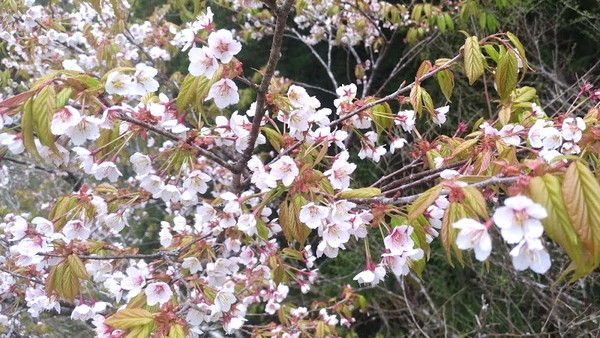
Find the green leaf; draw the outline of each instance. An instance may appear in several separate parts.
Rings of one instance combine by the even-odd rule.
[[[461,265],[465,265],[462,258],[462,251],[457,247],[455,242],[458,231],[453,226],[454,223],[459,220],[467,217],[463,205],[459,203],[450,203],[444,212],[444,215],[442,219],[442,228],[440,232],[441,240],[447,254],[447,258],[451,265],[453,264],[451,252],[453,252]]]
[[[577,161],[570,165],[565,174],[562,184],[562,191],[568,217],[572,225],[588,255],[587,259],[590,265],[594,268],[600,264],[600,186],[593,174],[584,163]]]
[[[429,189],[421,194],[410,207],[409,212],[407,217],[409,221],[415,220],[418,216],[423,214],[423,213],[439,196],[441,192],[442,186],[438,185]]]
[[[77,255],[72,254],[67,257],[67,261],[70,268],[78,279],[89,279],[89,277],[85,267],[82,261],[81,260]]]
[[[21,124],[22,138],[23,144],[25,148],[30,154],[34,155],[37,159],[42,160],[41,156],[38,152],[35,144],[34,131],[33,100],[34,99],[30,98],[25,102],[23,113],[21,117]]]
[[[73,92],[73,90],[69,87],[65,88],[63,88],[56,96],[56,108],[60,109],[64,107],[67,103]]]
[[[352,189],[344,191],[339,194],[339,197],[343,199],[358,198],[368,198],[375,197],[381,195],[381,190],[378,188],[365,187],[367,188]]]
[[[436,76],[438,83],[443,94],[448,102],[451,102],[450,97],[451,98],[454,87],[454,75],[452,71],[446,69],[439,72]]]
[[[517,50],[520,58],[522,62],[522,77],[524,76],[527,70],[528,66],[528,61],[527,59],[525,50],[522,44],[518,38],[512,33],[510,32],[505,33],[513,45]]]
[[[311,230],[304,223],[300,222],[298,214],[300,209],[306,202],[302,196],[298,194],[299,195],[294,196],[292,202],[288,199],[284,200],[280,205],[279,210],[279,220],[286,240],[290,243],[296,240],[302,247]]]
[[[466,38],[463,51],[464,55],[464,67],[466,75],[469,80],[469,84],[472,85],[477,79],[483,75],[484,70],[486,62],[481,50],[478,39],[475,35],[470,37]]]
[[[375,124],[378,134],[381,135],[383,131],[393,128],[394,124],[394,119],[393,114],[391,108],[387,102],[385,103],[379,104],[371,108],[369,112],[371,118]]]
[[[103,323],[115,329],[120,329],[125,330],[145,325],[153,321],[153,315],[147,310],[139,308],[127,308],[119,311],[107,318]]]
[[[282,148],[281,145],[283,141],[283,137],[279,132],[272,128],[265,127],[261,127],[261,129],[265,134],[270,143],[277,152],[281,152]]]
[[[474,139],[466,140],[460,143],[453,151],[450,157],[454,157],[459,155],[468,150],[472,150],[473,147],[478,143],[479,139],[475,138],[477,139]]]
[[[495,78],[496,87],[501,99],[504,100],[508,98],[513,90],[516,88],[518,77],[518,68],[517,59],[515,54],[511,49],[501,56],[496,69]]]
[[[466,186],[462,188],[464,199],[463,203],[469,209],[474,212],[476,216],[480,217],[482,219],[488,219],[489,217],[487,206],[485,199],[480,191],[476,187],[470,186]]]
[[[181,84],[179,93],[176,99],[177,107],[181,112],[188,107],[196,95],[196,83],[197,77],[191,76],[193,75],[188,74],[184,79]]]
[[[545,174],[544,176],[531,178],[528,189],[529,195],[533,201],[542,205],[548,211],[548,217],[542,219],[545,232],[552,240],[559,244],[574,263],[576,267],[575,275],[583,275],[589,272],[585,267],[583,263],[584,254],[582,244],[569,219],[568,212],[563,198],[563,194],[561,190],[561,182],[557,177],[550,174]]]
[[[420,114],[422,110],[422,104],[421,95],[422,89],[419,85],[415,85],[411,90],[410,95],[409,97],[414,111],[418,114]]]
[[[32,107],[33,111],[35,129],[41,144],[47,146],[58,155],[59,151],[54,142],[55,137],[50,130],[50,124],[56,108],[57,99],[55,89],[51,86],[46,86],[40,91],[34,99]]]

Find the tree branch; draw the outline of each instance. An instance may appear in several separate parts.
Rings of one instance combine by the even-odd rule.
[[[382,196],[378,197],[368,198],[359,198],[349,199],[349,201],[359,204],[382,204],[405,205],[413,202],[422,195],[422,193],[418,194],[403,197],[395,198],[387,198]],[[516,182],[521,176],[505,177],[501,177],[495,176],[480,182],[469,185],[470,186],[478,188],[486,187],[486,186],[498,184],[511,184]],[[441,195],[446,195],[449,193],[445,190],[442,190]]]
[[[151,124],[121,113],[117,117],[120,119],[142,127],[173,140],[190,145],[199,153],[207,158],[212,161],[234,173],[237,173],[236,167],[234,165],[227,162],[221,158],[210,151],[200,147],[193,143],[178,136],[177,135],[163,129],[157,127]]]
[[[283,4],[274,11],[276,18],[276,23],[270,53],[265,72],[259,87],[256,108],[256,112],[253,121],[247,145],[239,161],[234,166],[232,172],[234,172],[234,189],[239,189],[241,175],[252,155],[256,141],[260,132],[260,124],[266,112],[266,102],[267,94],[271,80],[274,74],[277,64],[281,57],[281,47],[288,16],[290,12],[295,0],[286,0]]]

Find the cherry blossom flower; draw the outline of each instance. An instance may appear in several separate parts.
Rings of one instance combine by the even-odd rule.
[[[77,124],[66,129],[63,134],[69,136],[74,145],[79,145],[83,144],[87,140],[96,140],[100,135],[99,130],[99,126],[103,120],[89,116],[84,116],[79,119]]]
[[[568,141],[578,142],[582,137],[582,131],[586,130],[586,125],[583,119],[579,117],[574,118],[570,117],[563,121],[561,134],[564,139]]]
[[[189,174],[187,179],[183,183],[183,188],[184,188],[193,193],[198,193],[202,194],[206,192],[208,188],[207,182],[211,181],[211,177],[205,173],[199,170],[194,170]]]
[[[233,57],[235,55],[241,51],[241,45],[238,41],[234,39],[230,31],[221,29],[217,31],[210,34],[208,38],[208,47],[211,53],[224,64],[229,63]]]
[[[129,94],[134,95],[144,95],[148,93],[152,93],[158,90],[160,84],[154,78],[158,73],[158,69],[142,64],[136,64],[136,71],[133,77],[133,81],[129,89]]]
[[[136,152],[132,156],[131,155],[129,160],[133,164],[135,172],[139,175],[141,176],[149,174],[152,168],[151,164],[151,160],[149,156]]]
[[[410,271],[410,267],[413,262],[420,260],[424,257],[424,251],[419,248],[410,248],[400,254],[395,254],[388,252],[384,252],[382,255],[382,264],[388,267],[395,275],[399,277],[408,275]]]
[[[132,81],[133,79],[129,76],[119,72],[111,72],[107,77],[105,88],[107,94],[115,94],[124,96],[129,94],[131,87]]]
[[[299,220],[307,225],[310,229],[316,229],[322,225],[324,220],[326,219],[329,213],[329,209],[325,206],[319,206],[311,202],[302,207],[299,213]]]
[[[384,238],[384,242],[385,248],[389,250],[391,254],[401,254],[408,249],[412,249],[414,246],[414,242],[410,237],[414,229],[410,226],[405,225],[401,225],[396,227],[391,231],[389,235]]]
[[[221,79],[212,85],[207,96],[205,100],[213,99],[217,107],[221,109],[239,102],[238,86],[230,79]]]
[[[180,201],[181,197],[181,193],[177,187],[171,184],[167,184],[169,185],[165,185],[161,192],[160,196],[162,200],[166,203],[171,202],[176,202]]]
[[[217,293],[214,300],[216,308],[217,311],[222,312],[227,312],[231,309],[231,305],[233,305],[237,300],[237,299],[234,294],[228,291],[224,290]]]
[[[548,216],[548,214],[543,206],[534,202],[529,198],[523,195],[519,195],[505,199],[505,206],[498,208],[493,215],[493,219],[495,223],[501,230],[502,236],[507,243],[511,244],[520,242],[524,237],[537,238],[541,236],[544,230],[540,220]]]
[[[456,239],[456,245],[460,250],[474,249],[476,260],[483,261],[487,259],[491,252],[492,246],[491,238],[488,233],[486,226],[475,220],[467,218],[464,218],[454,223],[453,227],[460,230]]]
[[[372,286],[376,285],[385,278],[386,273],[384,267],[380,265],[376,265],[372,262],[368,262],[366,269],[356,275],[353,279],[357,281],[358,283],[363,284],[369,284]]]
[[[62,231],[67,239],[71,240],[75,239],[79,239],[84,240],[88,239],[91,233],[91,231],[82,220],[72,220],[67,222],[65,226],[63,227]]]
[[[500,130],[498,134],[501,138],[504,143],[511,145],[517,146],[521,144],[521,139],[518,134],[524,130],[524,127],[520,125],[507,124]]]
[[[273,178],[277,180],[281,180],[285,186],[290,186],[299,173],[299,170],[294,161],[291,157],[287,156],[283,156],[278,160],[269,166],[271,169],[270,174]]]
[[[107,177],[111,182],[115,182],[122,174],[114,163],[109,161],[105,161],[98,165],[93,166],[92,173],[97,180],[101,180]]]
[[[405,110],[398,112],[398,113],[394,121],[396,125],[400,125],[404,131],[410,133],[413,129],[416,121],[415,118],[415,112],[412,110]]]
[[[333,189],[344,190],[349,189],[350,181],[350,176],[356,168],[356,164],[346,162],[348,161],[349,155],[347,151],[340,153],[340,154],[334,163],[333,162],[332,168],[324,172],[324,175],[327,176],[332,185]]]
[[[116,232],[119,232],[124,229],[125,226],[128,226],[128,222],[124,212],[120,212],[122,213],[111,213],[104,217],[103,221],[108,227],[112,229]]]
[[[150,283],[146,288],[145,292],[147,300],[147,305],[152,306],[158,304],[162,305],[169,301],[173,293],[167,283],[162,282]]]
[[[200,261],[195,257],[186,257],[183,261],[182,266],[183,268],[187,268],[190,272],[191,273],[195,273],[199,271],[202,271],[202,266]]]
[[[257,234],[257,221],[254,215],[252,214],[244,214],[239,217],[237,224],[238,229],[243,232],[250,236]]]
[[[398,137],[394,137],[391,141],[390,144],[390,148],[389,152],[393,154],[398,149],[402,149],[407,142],[406,139]]]
[[[189,55],[190,64],[188,68],[189,73],[194,76],[204,76],[209,79],[211,79],[218,68],[219,67],[217,59],[213,55],[209,49],[207,46],[200,48],[195,47],[190,50]]]
[[[0,135],[0,145],[7,146],[10,152],[15,155],[20,154],[25,150],[25,148],[20,134],[16,134],[4,133]]]
[[[446,115],[449,111],[449,106],[444,106],[434,110],[435,116],[433,119],[434,123],[441,125],[445,123],[446,121]]]
[[[70,106],[65,106],[64,108],[56,111],[53,116],[50,127],[51,133],[55,135],[63,135],[68,128],[74,127],[80,123],[81,117],[79,111],[74,108]]]
[[[546,272],[550,268],[551,264],[550,256],[544,247],[540,239],[536,238],[525,237],[520,241],[518,245],[513,248],[510,253],[514,268],[518,271],[522,271],[528,269],[528,268],[537,273],[542,274]]]

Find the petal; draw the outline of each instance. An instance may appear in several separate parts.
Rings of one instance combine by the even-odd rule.
[[[535,272],[541,274],[545,273],[550,268],[551,264],[549,253],[544,249],[540,250],[536,250],[533,254],[532,260],[530,264],[530,268]]]
[[[543,233],[544,229],[542,224],[539,220],[535,219],[529,219],[524,222],[523,231],[524,232],[526,237],[532,238],[536,238],[540,237]]]
[[[464,250],[473,248],[473,244],[472,240],[474,235],[472,231],[466,230],[461,230],[457,236],[456,240],[456,244],[459,249]]]
[[[503,228],[501,229],[501,233],[503,238],[507,243],[512,244],[517,243],[522,240],[524,235],[523,232],[523,228],[522,228],[518,226],[509,226],[511,227]]]
[[[528,215],[534,218],[541,219],[546,218],[548,215],[546,210],[542,205],[535,203],[530,206],[528,206],[526,210]]]
[[[495,212],[493,216],[494,223],[500,228],[504,228],[511,227],[515,222],[515,216],[512,208],[506,207],[499,207]]]

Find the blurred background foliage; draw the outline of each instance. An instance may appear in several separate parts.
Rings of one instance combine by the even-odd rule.
[[[354,241],[335,259],[319,259],[317,263],[321,276],[308,295],[294,294],[296,304],[305,306],[315,299],[325,299],[337,296],[345,284],[355,286],[368,301],[368,310],[362,313],[356,312],[356,324],[344,334],[349,337],[442,336],[562,336],[575,337],[600,335],[600,278],[596,272],[572,285],[556,281],[568,263],[560,248],[549,246],[554,265],[550,272],[542,276],[529,272],[516,272],[512,267],[508,253],[509,248],[496,238],[492,256],[484,265],[467,257],[464,266],[448,264],[445,253],[439,242],[434,240],[430,259],[421,278],[412,274],[399,280],[388,274],[387,281],[376,287],[360,287],[352,279],[363,267],[365,260],[362,245]],[[464,0],[455,2],[459,9],[454,17],[455,30],[442,33],[435,30],[422,38],[417,55],[408,62],[401,74],[387,85],[381,95],[391,92],[403,81],[411,82],[421,61],[453,57],[465,41],[460,29],[480,37],[498,32],[511,31],[523,42],[533,71],[526,76],[522,85],[534,86],[548,115],[559,114],[575,100],[584,81],[598,85],[600,77],[600,3],[596,0]],[[73,190],[74,181],[29,166],[13,164],[10,182],[0,186],[0,214],[22,210],[38,210],[43,216],[51,199]],[[303,83],[308,83],[321,89],[308,88],[308,92],[325,102],[333,102],[335,90],[306,46],[291,39],[285,39],[278,75]],[[480,118],[490,118],[481,81],[470,87],[463,76],[456,76],[456,85],[447,122],[443,128],[431,128],[429,123],[420,122],[419,128],[431,136],[454,133],[460,121],[471,124]],[[123,236],[142,243],[141,251],[148,251],[158,246],[157,234],[164,219],[163,206],[148,204],[142,212],[137,212]],[[353,185],[368,186],[384,174],[400,168],[413,159],[405,155],[386,156],[378,165],[368,162],[359,164]],[[247,77],[265,65],[270,38],[259,40],[246,40],[238,58],[243,62]],[[379,87],[404,53],[415,46],[404,41],[409,29],[402,29],[374,82],[373,88]],[[341,84],[354,82],[354,64],[348,50],[339,47],[333,54],[332,71]],[[138,0],[133,3],[131,20],[142,20],[151,15],[157,7],[168,5],[169,0]],[[218,27],[236,27],[233,13],[210,1]],[[183,53],[167,63],[168,73],[186,72],[187,59]],[[443,95],[433,86],[426,85],[437,107],[444,104]],[[173,5],[165,17],[171,22],[181,23],[180,11]],[[381,250],[381,237],[371,236],[370,244],[374,251]],[[390,1],[410,6],[422,1]],[[323,53],[327,47],[323,42],[314,47]],[[65,335],[65,331],[55,328],[56,337]],[[421,192],[427,187],[416,187]],[[440,1],[430,1],[435,6]],[[77,336],[87,336],[80,331]]]

